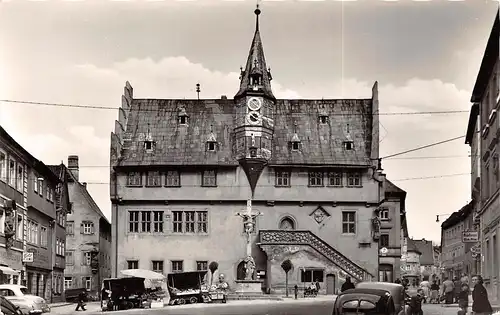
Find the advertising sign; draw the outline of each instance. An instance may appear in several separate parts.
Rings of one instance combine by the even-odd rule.
[[[477,231],[464,231],[462,234],[462,242],[465,243],[473,243],[478,242],[479,238],[479,232]]]
[[[23,252],[22,261],[22,262],[27,263],[32,263],[34,260],[34,253],[32,252]]]

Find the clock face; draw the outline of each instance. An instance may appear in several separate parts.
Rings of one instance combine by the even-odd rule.
[[[246,122],[249,124],[253,125],[257,125],[261,123],[262,121],[261,115],[257,112],[251,112],[247,114],[246,118]]]
[[[262,105],[262,103],[260,99],[253,97],[254,98],[250,98],[247,103],[248,108],[252,111],[256,111],[260,109]]]

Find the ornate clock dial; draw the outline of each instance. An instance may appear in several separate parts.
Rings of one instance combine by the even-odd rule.
[[[259,113],[257,112],[251,112],[247,114],[246,119],[247,123],[251,124],[252,125],[256,125],[261,123],[262,119]]]
[[[262,105],[262,103],[260,99],[253,97],[254,98],[250,98],[247,103],[247,107],[252,111],[256,111],[260,109]]]

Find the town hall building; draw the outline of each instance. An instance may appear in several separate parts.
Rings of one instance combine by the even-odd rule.
[[[334,294],[349,275],[354,281],[379,280],[379,239],[383,226],[379,217],[385,197],[386,180],[379,160],[379,105],[377,83],[373,86],[371,99],[277,99],[272,92],[272,77],[265,58],[259,28],[260,11],[257,7],[255,32],[245,67],[241,69],[240,87],[232,99],[135,99],[131,84],[126,83],[115,131],[111,135],[110,197],[112,204],[112,276],[119,276],[122,269],[150,269],[164,274],[185,271],[207,270],[209,263],[215,260],[231,286],[238,279],[242,279],[242,266],[246,253],[246,228],[238,212],[243,212],[250,200],[253,210],[260,212],[251,234],[251,251],[256,263],[256,273],[264,291],[276,292],[284,289],[285,274],[280,265],[288,258],[294,266],[289,275],[289,287],[319,281],[322,293]],[[400,229],[400,212],[391,220],[384,216],[387,227]],[[400,236],[395,234],[391,252],[400,257]]]

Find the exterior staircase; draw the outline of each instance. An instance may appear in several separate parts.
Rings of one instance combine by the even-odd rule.
[[[372,281],[373,275],[343,255],[312,232],[305,230],[260,230],[258,243],[265,245],[307,245],[314,249],[336,265],[350,276],[358,281]]]

